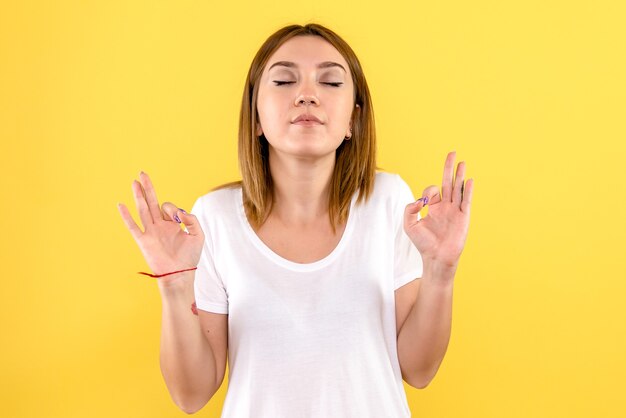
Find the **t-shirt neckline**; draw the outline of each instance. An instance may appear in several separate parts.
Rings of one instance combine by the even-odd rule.
[[[239,219],[247,235],[260,252],[276,264],[281,266],[287,269],[302,272],[308,272],[317,270],[326,266],[333,262],[340,254],[346,246],[349,239],[353,231],[356,214],[354,210],[358,191],[353,194],[350,205],[350,209],[345,229],[339,242],[333,250],[328,255],[321,259],[310,263],[297,263],[287,259],[277,254],[262,241],[251,226],[246,216],[243,204],[243,190],[241,186],[234,195]]]

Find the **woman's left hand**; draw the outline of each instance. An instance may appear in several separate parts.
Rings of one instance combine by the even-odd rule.
[[[453,179],[454,162],[456,153],[450,151],[445,162],[441,197],[437,186],[430,186],[425,189],[421,198],[414,203],[407,205],[404,216],[404,229],[407,234],[422,256],[424,263],[435,263],[446,268],[456,269],[457,264],[464,247],[469,225],[470,209],[473,187],[473,179],[469,179],[464,186],[465,163],[463,161],[458,164],[455,178]],[[425,198],[429,206],[428,215],[417,221],[417,214],[424,207]]]

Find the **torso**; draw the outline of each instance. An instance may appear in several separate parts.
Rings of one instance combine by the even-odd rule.
[[[346,221],[337,227],[334,234],[328,219],[318,222],[314,224],[299,228],[288,228],[270,216],[262,226],[254,231],[262,242],[274,252],[283,258],[296,263],[312,263],[322,259],[332,253],[341,240],[346,226]]]

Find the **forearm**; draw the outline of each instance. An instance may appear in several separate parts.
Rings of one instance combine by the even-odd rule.
[[[424,275],[420,280],[420,284],[417,299],[401,329],[398,338],[398,355],[405,381],[415,387],[423,388],[430,382],[435,375],[445,355],[451,334],[453,285],[454,269],[440,267],[433,263],[424,263]]]
[[[191,310],[191,305],[194,301],[193,281],[195,272],[179,273],[184,276],[179,285],[164,287],[159,285],[162,301],[162,329],[160,345],[160,367],[167,387],[174,402],[185,412],[195,412],[207,403],[215,392],[216,378],[216,361],[210,345],[202,333],[198,318]]]

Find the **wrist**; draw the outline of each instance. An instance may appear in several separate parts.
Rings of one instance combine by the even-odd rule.
[[[161,293],[173,294],[193,292],[193,287],[195,275],[195,270],[180,272],[160,278],[156,279],[159,289]]]
[[[138,272],[138,274],[141,274],[146,275],[152,277],[158,278],[171,275],[185,272],[195,270],[198,268],[196,267],[191,267],[193,268],[178,269],[174,270],[172,269],[168,269],[169,271],[161,273],[156,273],[152,274],[144,272]]]
[[[434,259],[425,258],[423,261],[423,266],[424,276],[434,279],[438,281],[451,281],[453,280],[458,266],[458,262],[454,263],[449,263]]]

